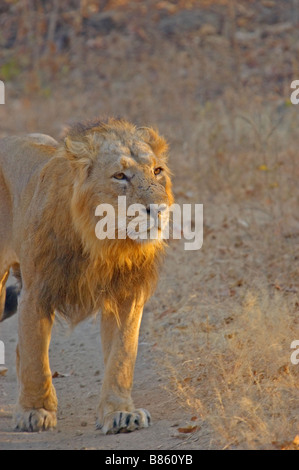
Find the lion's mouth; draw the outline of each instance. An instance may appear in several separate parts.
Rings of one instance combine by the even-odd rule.
[[[162,233],[162,229],[159,225],[154,227],[150,227],[145,230],[139,231],[140,230],[135,231],[127,230],[127,238],[138,241],[149,241],[154,240],[161,239]]]
[[[150,241],[161,240],[163,237],[163,231],[165,227],[167,221],[165,217],[164,218],[157,216],[159,217],[148,217],[140,220],[138,224],[134,226],[127,225],[126,233],[127,237],[140,242],[145,241]]]
[[[154,214],[142,213],[137,217],[129,216],[118,218],[110,223],[110,219],[106,220],[107,224],[102,224],[102,232],[96,232],[98,238],[101,239],[106,238],[120,240],[130,239],[138,242],[160,240],[164,238],[164,232],[166,235],[168,225],[169,217],[166,212],[162,215],[159,213]]]

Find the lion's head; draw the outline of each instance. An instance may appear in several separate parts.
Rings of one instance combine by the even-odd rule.
[[[85,125],[80,124],[71,128],[65,139],[65,155],[69,160],[74,170],[75,181],[72,202],[73,219],[80,234],[84,236],[84,242],[88,250],[92,250],[95,255],[100,251],[100,245],[95,238],[95,230],[98,220],[95,209],[100,205],[109,205],[114,209],[115,217],[115,231],[112,237],[119,241],[127,239],[127,245],[132,251],[132,245],[127,238],[134,239],[130,223],[135,215],[134,205],[139,204],[143,209],[144,214],[139,214],[143,223],[144,227],[138,227],[140,232],[149,232],[150,227],[157,226],[156,237],[144,236],[135,238],[135,242],[145,241],[152,244],[162,243],[162,234],[163,228],[168,218],[168,209],[173,201],[169,168],[167,164],[167,153],[168,147],[166,142],[153,128],[138,128],[124,120],[111,119],[107,122],[92,122]],[[126,208],[132,208],[131,212],[125,212],[125,217],[120,219],[124,214],[119,214],[119,196],[125,196]]]

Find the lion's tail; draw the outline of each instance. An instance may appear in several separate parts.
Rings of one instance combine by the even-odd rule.
[[[13,273],[17,280],[17,284],[16,285],[12,285],[6,288],[5,300],[4,309],[1,317],[1,311],[0,314],[0,322],[1,322],[10,317],[17,312],[18,304],[18,297],[21,291],[22,287],[22,282],[19,268],[15,269],[13,269]]]
[[[2,317],[0,321],[2,321],[1,322],[10,317],[17,312],[18,304],[18,297],[20,293],[20,289],[19,286],[9,286],[6,290],[6,294],[5,305]]]

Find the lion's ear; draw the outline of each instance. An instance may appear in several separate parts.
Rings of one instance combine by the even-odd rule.
[[[168,149],[168,145],[165,139],[161,136],[160,136],[158,132],[152,128],[148,127],[140,127],[137,131],[142,139],[148,144],[149,144],[153,151],[157,156],[166,158],[167,156]]]
[[[83,140],[74,140],[68,135],[64,140],[65,147],[66,151],[66,157],[72,162],[81,166],[85,166],[89,167],[92,163],[94,158],[94,153],[87,139]]]

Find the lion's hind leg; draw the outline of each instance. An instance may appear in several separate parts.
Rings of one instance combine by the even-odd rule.
[[[20,289],[11,287],[4,289],[9,276],[9,272],[11,267],[17,272],[20,279],[20,270],[17,257],[11,245],[12,235],[12,227],[13,223],[12,219],[11,198],[8,190],[0,166],[0,322],[12,315],[17,309],[17,299]]]

